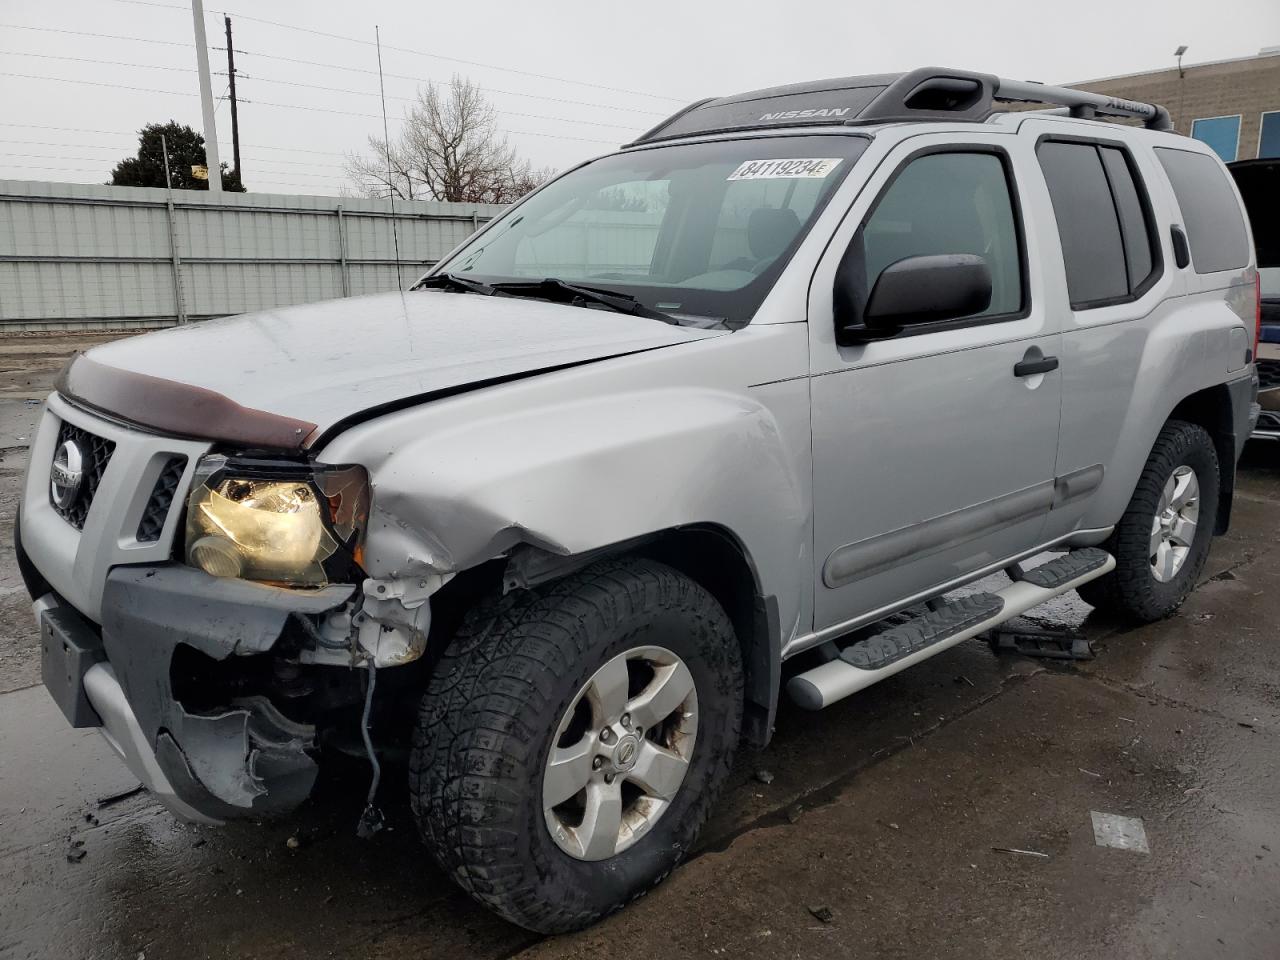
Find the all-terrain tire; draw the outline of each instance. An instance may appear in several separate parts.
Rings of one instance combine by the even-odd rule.
[[[1114,571],[1079,588],[1079,594],[1087,603],[1130,621],[1141,623],[1157,621],[1174,613],[1192,590],[1206,562],[1216,517],[1221,486],[1220,467],[1213,440],[1202,426],[1172,419],[1162,428],[1124,514],[1105,546],[1116,558]],[[1153,525],[1164,489],[1175,470],[1184,465],[1193,469],[1200,490],[1199,515],[1191,546],[1182,565],[1171,579],[1162,583],[1153,573],[1149,551]]]
[[[640,896],[664,878],[687,855],[732,765],[739,739],[743,702],[743,679],[738,641],[726,613],[704,588],[671,568],[647,559],[604,560],[555,583],[485,601],[468,614],[436,669],[422,701],[411,754],[410,787],[412,808],[423,838],[443,868],[472,897],[514,923],[538,932],[555,933],[582,928]],[[550,835],[541,801],[544,768],[561,720],[584,685],[603,664],[623,652],[657,644],[679,656],[694,678],[699,723],[686,775],[667,810],[639,840],[605,860],[588,861],[569,856]]]

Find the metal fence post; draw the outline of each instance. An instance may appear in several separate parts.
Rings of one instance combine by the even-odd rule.
[[[344,297],[350,296],[350,284],[348,270],[347,253],[344,222],[344,213],[342,205],[338,204],[336,208],[338,236],[339,244],[342,293]]]
[[[166,198],[166,204],[171,245],[171,257],[173,269],[177,322],[181,325],[187,322],[184,294],[181,273],[181,260],[178,244],[175,207],[171,195]]]
[[[166,202],[174,280],[176,317],[178,324],[186,324],[185,306],[181,276],[181,263],[177,239],[175,207],[173,203],[171,177],[166,138],[162,134],[161,141],[166,183]]]

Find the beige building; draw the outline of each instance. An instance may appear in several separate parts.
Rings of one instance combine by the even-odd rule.
[[[1169,111],[1177,131],[1198,138],[1213,147],[1226,162],[1261,157],[1280,157],[1280,47],[1270,47],[1251,57],[1183,66],[1181,72],[1176,68],[1069,84],[1078,89],[1164,105]]]

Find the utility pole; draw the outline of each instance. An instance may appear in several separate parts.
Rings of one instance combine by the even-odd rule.
[[[212,93],[203,7],[202,0],[192,0],[193,21],[203,118],[208,179],[208,188],[211,194],[222,194],[221,174],[214,111],[214,100]]]
[[[226,38],[226,46],[228,66],[230,115],[231,119],[233,152],[233,170],[239,178],[241,169],[236,90],[236,76],[231,21],[230,17],[224,15]]]

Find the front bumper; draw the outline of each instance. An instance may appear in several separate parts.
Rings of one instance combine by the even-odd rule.
[[[179,648],[188,647],[213,661],[264,654],[273,649],[292,614],[316,615],[342,606],[355,590],[345,585],[304,592],[216,578],[179,564],[114,568],[108,576],[102,603],[103,621],[100,631],[52,593],[44,593],[34,604],[42,635],[44,683],[73,726],[96,727],[141,783],[180,818],[213,824],[234,817],[274,815],[292,809],[309,794],[317,773],[315,728],[287,717],[265,696],[247,696],[214,709],[184,707],[173,687],[173,660]]]

